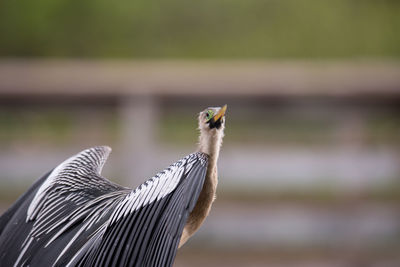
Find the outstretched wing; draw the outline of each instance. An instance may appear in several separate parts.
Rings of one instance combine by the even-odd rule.
[[[0,222],[2,228],[0,238],[0,265],[9,266],[15,266],[27,264],[36,258],[44,262],[51,262],[56,253],[47,253],[51,250],[46,244],[62,226],[67,224],[73,214],[80,215],[79,209],[111,192],[123,192],[124,188],[114,184],[99,175],[101,170],[111,150],[109,147],[95,147],[84,151],[68,159],[38,181],[1,217]],[[56,251],[62,247],[68,239],[67,235],[79,227],[74,227],[61,238],[55,242],[51,252]],[[80,216],[76,223],[80,224],[84,217]]]
[[[133,191],[115,184],[100,176],[100,172],[110,151],[109,147],[97,147],[86,150],[67,160],[47,175],[43,177],[0,218],[0,265],[11,266],[38,265],[42,266],[61,265],[104,266],[167,266],[173,263],[180,237],[188,216],[195,204],[203,184],[207,165],[207,156],[201,153],[192,154],[179,161],[149,180]]]
[[[90,248],[80,260],[79,264],[90,266],[171,266],[174,260],[184,226],[190,213],[193,209],[203,185],[207,167],[208,159],[206,155],[201,153],[196,153],[190,155],[174,164],[148,181],[125,197],[116,207],[109,221],[109,225],[105,231],[101,240]]]

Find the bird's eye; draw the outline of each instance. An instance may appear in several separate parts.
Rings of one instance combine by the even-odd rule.
[[[212,110],[208,110],[206,116],[207,119],[210,119],[213,115],[213,111]]]

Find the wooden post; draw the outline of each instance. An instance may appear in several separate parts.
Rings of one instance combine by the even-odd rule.
[[[122,130],[121,149],[123,157],[121,161],[122,165],[122,174],[129,186],[134,188],[155,174],[157,170],[153,163],[153,159],[156,154],[156,136],[158,119],[157,112],[157,104],[154,96],[150,95],[141,95],[137,96],[122,97],[121,101],[121,123]]]

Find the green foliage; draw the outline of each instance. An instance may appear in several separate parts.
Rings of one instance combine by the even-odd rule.
[[[44,107],[40,108],[31,106],[24,109],[20,107],[4,108],[0,106],[0,147],[25,144],[35,145],[50,145],[57,144],[58,146],[67,145],[73,143],[81,143],[86,146],[95,145],[104,142],[111,145],[120,137],[119,124],[115,110],[110,108],[96,109],[93,113],[81,107],[66,108],[62,106],[58,107]]]
[[[0,116],[0,144],[12,142],[19,140],[27,140],[32,141],[32,139],[40,139],[44,140],[53,139],[61,140],[67,136],[71,128],[71,117],[66,114],[66,112],[59,111],[45,112],[47,113],[32,111],[21,111],[1,109]]]
[[[114,2],[102,0],[39,0],[35,1],[21,0],[2,0],[0,4],[0,56],[65,57],[124,57],[143,58],[168,57],[189,58],[300,58],[385,57],[398,58],[400,54],[400,36],[398,32],[400,25],[400,2],[396,0],[338,0],[332,1],[310,0],[211,0],[195,1],[173,0],[166,1],[156,0],[148,1],[140,0],[132,1],[122,0]]]

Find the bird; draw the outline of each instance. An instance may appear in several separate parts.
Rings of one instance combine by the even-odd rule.
[[[198,119],[199,133],[198,150],[174,163],[133,190],[115,183],[100,175],[111,150],[108,146],[99,146],[87,149],[69,158],[40,178],[0,217],[0,266],[172,266],[178,249],[198,230],[208,215],[215,199],[218,180],[217,163],[224,135],[226,104],[222,107],[210,107],[200,112]]]

